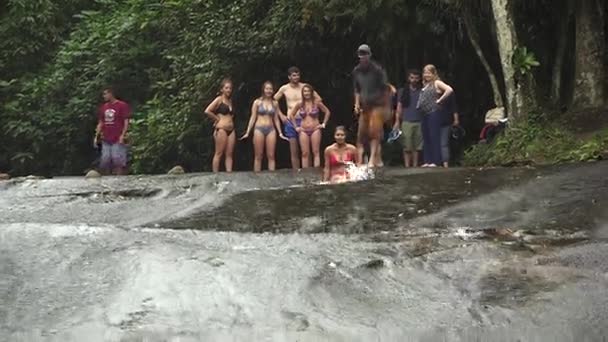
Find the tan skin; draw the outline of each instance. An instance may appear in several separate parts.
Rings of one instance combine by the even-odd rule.
[[[356,159],[355,161],[358,165],[360,162],[359,157],[357,152],[357,148],[353,145],[346,143],[346,131],[339,129],[335,131],[334,137],[336,142],[326,148],[324,153],[325,163],[323,174],[323,181],[335,183],[346,181],[348,180],[348,176],[346,172],[346,164],[342,164],[337,167],[332,167],[330,161],[333,155],[336,160],[343,161],[348,154],[354,155]]]
[[[258,130],[254,130],[253,138],[254,152],[254,172],[260,172],[262,167],[262,161],[264,154],[264,148],[266,151],[266,156],[268,160],[268,169],[273,172],[276,168],[275,156],[277,137],[277,131],[281,139],[288,140],[281,132],[280,118],[284,116],[279,107],[278,102],[273,99],[274,90],[272,84],[268,83],[264,85],[263,96],[253,102],[251,109],[251,115],[246,133],[239,140],[247,139],[253,127],[259,128],[274,127],[273,131],[266,136]],[[271,117],[267,115],[258,115],[258,110],[261,106],[268,110],[275,108],[275,115]]]
[[[322,135],[321,130],[325,128],[327,122],[331,114],[328,108],[320,101],[314,98],[313,92],[310,87],[304,87],[302,90],[302,95],[303,101],[298,106],[294,107],[289,114],[289,118],[295,126],[295,117],[302,108],[308,112],[312,111],[313,107],[317,106],[320,112],[324,113],[324,120],[321,125],[318,118],[307,115],[303,120],[301,126],[296,129],[299,134],[299,139],[302,156],[302,168],[306,168],[310,167],[309,160],[310,153],[312,149],[314,159],[313,163],[314,167],[321,167],[320,147]],[[308,131],[315,131],[309,136],[306,132]]]
[[[232,172],[233,164],[233,155],[236,139],[236,134],[234,131],[234,123],[232,115],[215,114],[221,103],[225,104],[231,109],[233,109],[231,97],[233,86],[231,82],[226,82],[222,87],[220,91],[221,95],[217,97],[209,104],[205,110],[205,112],[209,118],[213,120],[215,129],[213,136],[215,141],[215,152],[213,158],[212,166],[213,172],[219,172],[220,166],[221,158],[225,156],[225,166],[226,172]],[[232,130],[231,135],[226,132],[231,130]]]
[[[302,102],[301,96],[302,88],[304,84],[300,82],[301,78],[300,73],[294,72],[288,76],[289,81],[290,82],[280,87],[274,97],[275,100],[279,101],[284,97],[286,101],[287,109],[287,113],[289,113]],[[291,164],[293,169],[299,169],[300,163],[298,139],[289,139],[290,147]],[[281,116],[281,120],[284,124],[290,119],[286,116]],[[318,93],[315,92],[315,98],[320,101],[322,100]],[[299,114],[295,116],[299,118]]]

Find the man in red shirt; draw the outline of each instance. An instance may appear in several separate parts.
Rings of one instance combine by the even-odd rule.
[[[101,171],[105,174],[110,174],[123,175],[127,173],[127,147],[125,143],[125,139],[129,123],[129,119],[131,115],[131,111],[127,103],[117,99],[111,87],[103,89],[103,98],[105,102],[98,110],[98,124],[96,130],[95,145],[101,137],[102,149],[100,167]]]

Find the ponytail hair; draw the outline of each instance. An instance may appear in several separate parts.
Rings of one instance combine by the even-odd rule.
[[[233,83],[231,79],[229,78],[225,78],[221,81],[219,89],[216,95],[219,96],[223,94],[223,89],[225,86],[225,85],[229,84],[233,85]]]

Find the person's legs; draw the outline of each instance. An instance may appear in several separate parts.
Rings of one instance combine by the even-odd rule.
[[[276,131],[273,129],[274,130],[265,137],[266,143],[265,142],[266,150],[266,154],[268,162],[268,170],[273,171],[276,169],[276,165],[275,156],[277,136]]]
[[[382,159],[380,147],[380,140],[383,134],[384,118],[384,107],[376,107],[371,110],[371,115],[369,121],[368,133],[370,146],[370,151],[369,162],[370,166],[379,166],[378,161]]]
[[[414,145],[413,144],[412,127],[412,123],[404,121],[401,125],[401,129],[402,133],[401,140],[403,152],[404,165],[407,169],[412,166]]]
[[[418,167],[419,163],[419,157],[420,153],[423,149],[423,142],[422,131],[420,122],[412,122],[412,131],[413,163],[413,167]]]
[[[378,149],[378,154],[377,152],[375,163],[376,167],[384,167],[384,165],[382,157],[382,144],[383,143],[379,142]]]
[[[429,126],[430,132],[430,139],[431,143],[430,150],[431,165],[438,166],[442,164],[441,147],[441,133],[442,113],[441,111],[437,111],[429,114],[430,120]]]
[[[112,169],[111,150],[112,145],[108,143],[104,142],[102,144],[100,162],[99,167],[102,174],[110,174]]]
[[[357,149],[359,156],[358,156],[362,164],[364,161],[365,148],[365,144],[369,143],[369,130],[370,110],[363,110],[359,116],[358,124],[357,141]]]
[[[441,150],[442,162],[444,167],[449,167],[450,155],[450,126],[442,126],[440,130]]]
[[[232,131],[230,135],[228,136],[227,141],[225,153],[225,164],[226,172],[232,172],[233,168],[233,158],[234,150],[236,142],[236,132]]]
[[[299,133],[300,141],[301,154],[302,162],[302,168],[307,168],[309,167],[310,155],[310,139],[307,133],[306,133],[302,131]]]
[[[312,134],[310,138],[311,140],[312,149],[313,157],[313,165],[316,169],[317,168],[321,166],[321,162],[320,149],[321,141],[322,137],[321,130],[317,129]]]
[[[430,114],[425,114],[422,121],[421,126],[422,135],[423,139],[423,167],[428,166],[431,162],[431,149],[432,151],[431,145],[431,141]]]
[[[118,175],[127,175],[127,161],[128,147],[124,144],[117,143],[112,145],[111,150],[111,157],[113,172],[113,174]]]
[[[301,166],[300,162],[299,149],[299,141],[298,143],[299,138],[291,138],[289,139],[290,151],[290,155],[292,168],[295,170],[299,169]]]
[[[285,136],[289,139],[291,164],[293,169],[296,170],[300,168],[300,163],[299,148],[298,144],[299,136],[296,130],[291,121],[285,122]]]
[[[226,148],[227,142],[227,135],[225,131],[221,129],[216,129],[214,134],[215,146],[215,150],[213,159],[212,164],[212,168],[213,172],[219,172],[220,168],[220,162]]]
[[[264,150],[265,138],[264,134],[260,131],[258,129],[254,129],[253,146],[254,144],[254,172],[260,172],[262,167],[262,162]]]

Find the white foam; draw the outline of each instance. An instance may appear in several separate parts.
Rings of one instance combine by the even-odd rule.
[[[360,181],[374,179],[375,177],[374,171],[366,165],[362,166],[358,166],[352,162],[346,162],[346,171],[349,177],[349,181]]]

